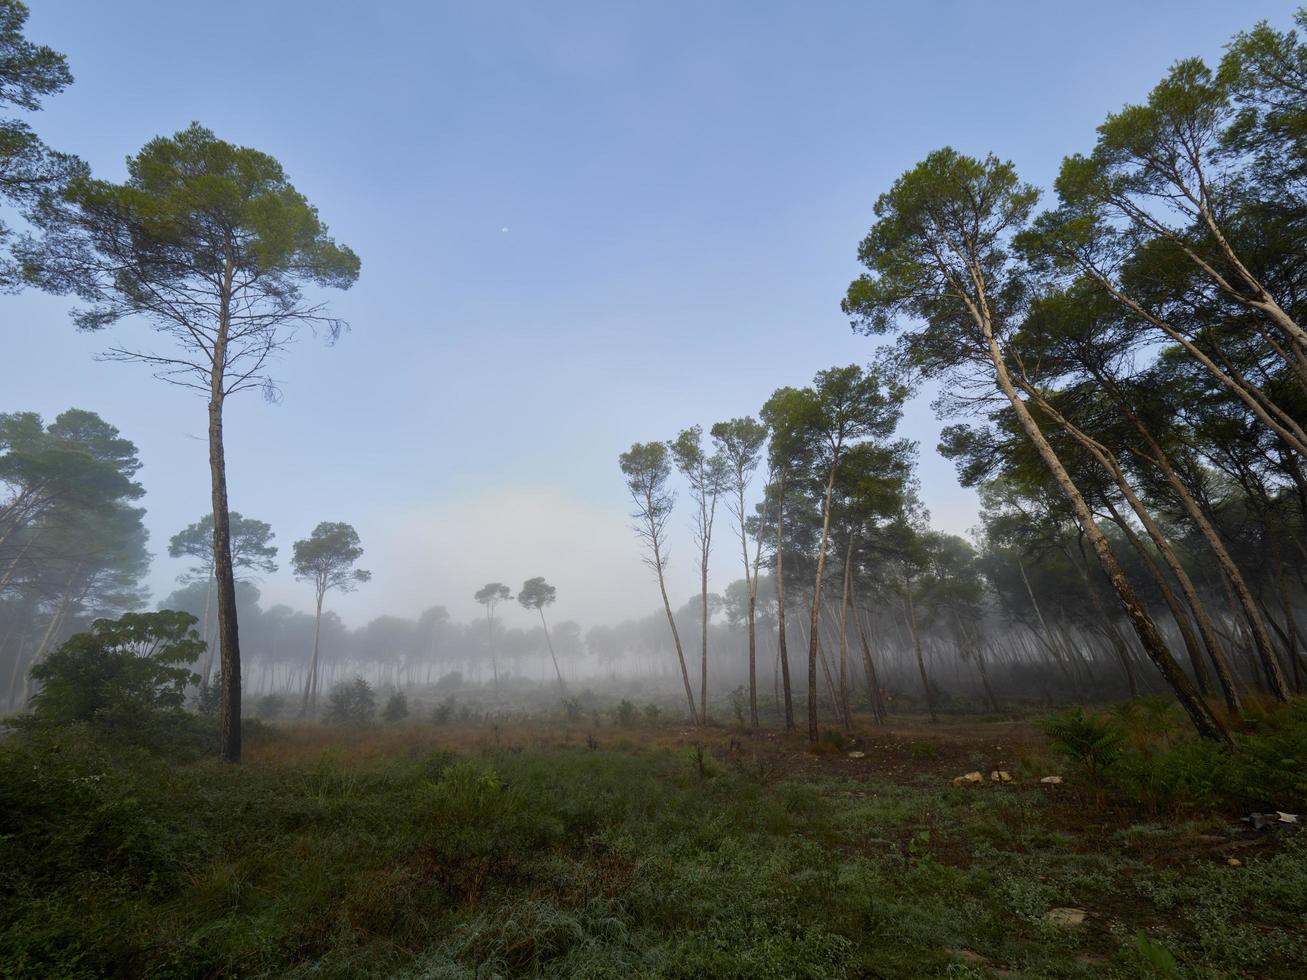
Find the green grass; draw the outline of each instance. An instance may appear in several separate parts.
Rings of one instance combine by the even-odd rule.
[[[1183,843],[1213,828],[1213,818],[1160,817],[1146,824],[1101,821],[1034,788],[858,781],[842,775],[796,781],[752,764],[652,748],[611,751],[566,748],[449,752],[413,744],[389,758],[355,758],[330,748],[315,761],[225,767],[213,762],[175,764],[147,752],[114,746],[76,727],[57,732],[25,732],[0,743],[0,975],[8,977],[741,977],[984,977],[991,966],[1025,977],[1300,977],[1307,958],[1307,837],[1290,833],[1244,851],[1240,868],[1206,852],[1184,856]],[[1077,930],[1048,924],[1044,914],[1058,905],[1085,908],[1090,920]]]

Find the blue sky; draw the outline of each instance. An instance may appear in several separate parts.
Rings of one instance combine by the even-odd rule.
[[[271,152],[364,265],[357,287],[330,300],[354,328],[332,349],[306,336],[278,368],[286,399],[273,407],[253,393],[229,402],[227,432],[232,507],[272,522],[284,551],[319,520],[349,520],[360,530],[374,582],[335,605],[349,623],[444,603],[458,618],[473,614],[472,592],[484,582],[545,575],[560,588],[555,617],[604,622],[655,608],[659,599],[637,554],[615,457],[633,441],[672,437],[680,427],[754,412],[776,386],[807,383],[819,368],[869,359],[874,342],[853,335],[838,308],[877,195],[902,171],[939,145],[1012,158],[1025,178],[1048,187],[1063,154],[1088,148],[1104,114],[1141,98],[1179,56],[1216,57],[1228,36],[1262,18],[1287,26],[1292,2],[1187,2],[649,3],[381,3],[37,0],[27,35],[66,53],[77,81],[33,121],[50,144],[81,155],[101,177],[122,179],[125,158],[152,137],[200,121],[223,138]],[[140,446],[153,547],[208,509],[203,401],[152,379],[144,368],[94,361],[110,338],[75,333],[64,300],[29,293],[0,299],[7,341],[0,365],[0,410],[97,410]],[[934,451],[940,427],[925,395],[912,403],[901,431],[920,442],[923,496],[937,526],[960,533],[976,522],[976,501]],[[686,513],[674,517],[672,592],[680,600],[695,591]],[[309,592],[284,570],[263,583],[266,598],[308,608]],[[713,562],[715,588],[739,575],[726,537]],[[180,569],[161,553],[150,579],[161,595]]]

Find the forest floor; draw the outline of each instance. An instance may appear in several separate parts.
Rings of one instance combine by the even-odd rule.
[[[111,747],[78,730],[12,739],[0,748],[0,946],[0,976],[623,977],[1302,977],[1307,966],[1307,838],[1291,825],[1255,832],[1230,809],[1122,803],[1068,770],[1031,721],[897,718],[883,728],[859,723],[851,734],[827,731],[813,748],[800,733],[561,721],[436,725],[416,722],[343,729],[309,722],[254,726],[239,768]],[[954,778],[979,771],[982,782],[955,786]]]

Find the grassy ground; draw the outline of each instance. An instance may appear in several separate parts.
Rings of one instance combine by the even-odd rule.
[[[1307,966],[1307,838],[1290,827],[1254,833],[1231,808],[1125,801],[1065,770],[1031,723],[900,724],[824,740],[817,752],[779,733],[696,732],[672,726],[619,728],[557,723],[436,727],[419,723],[351,730],[300,724],[263,728],[249,738],[246,764],[174,763],[144,751],[112,746],[79,728],[22,734],[0,744],[0,976],[479,977],[1302,977]],[[1014,782],[953,786],[956,774],[1011,771]],[[1080,926],[1049,920],[1059,907],[1084,910]],[[1052,773],[1068,775],[1062,786],[1037,782]]]

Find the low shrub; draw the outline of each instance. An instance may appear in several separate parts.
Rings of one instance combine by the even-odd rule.
[[[408,717],[409,711],[406,695],[401,691],[397,691],[390,696],[383,710],[383,720],[388,723],[396,723]]]
[[[376,711],[376,702],[374,690],[363,677],[356,677],[353,681],[340,684],[334,687],[330,694],[324,720],[333,724],[360,725],[370,723],[374,718]]]

